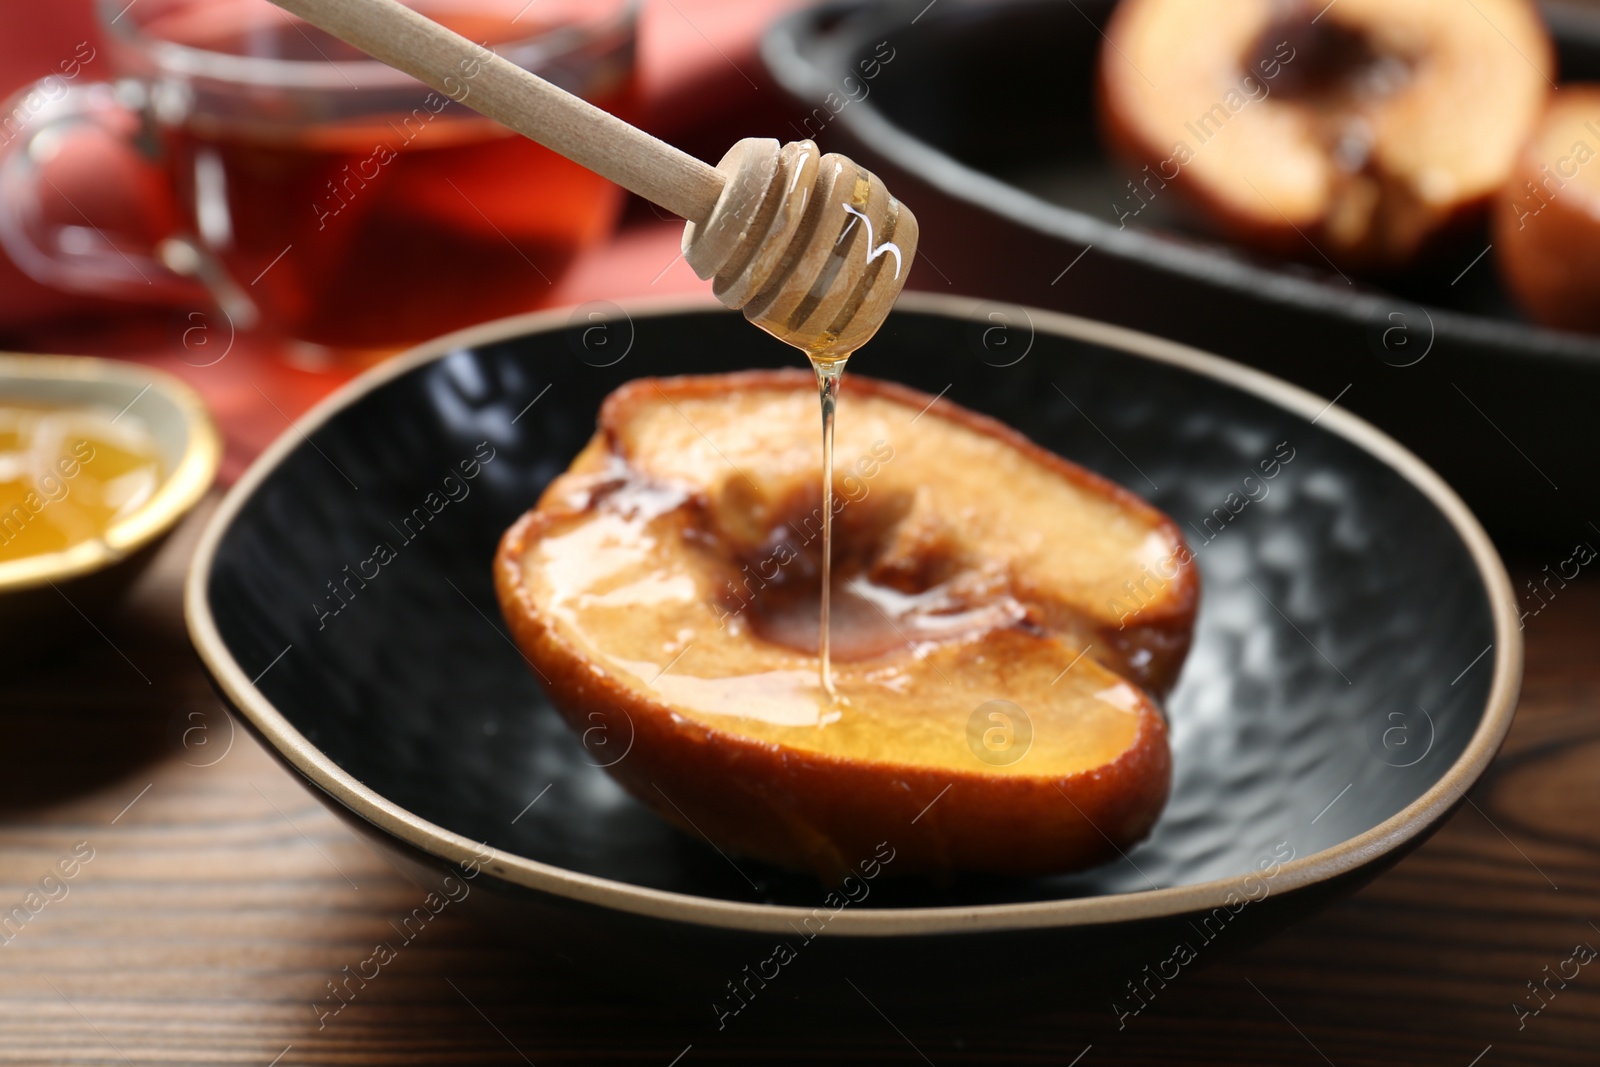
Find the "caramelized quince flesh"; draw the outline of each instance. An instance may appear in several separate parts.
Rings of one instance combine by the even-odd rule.
[[[925,849],[906,837],[907,819],[894,818],[907,868],[1058,869],[1098,857],[1106,848],[1090,821],[1121,842],[1143,836],[1165,800],[1168,770],[1164,721],[1140,685],[1171,680],[1183,658],[1197,595],[1192,563],[1172,522],[1130,495],[1034,446],[994,422],[921,394],[854,376],[847,380],[836,440],[834,701],[819,684],[817,654],[820,447],[814,383],[804,373],[759,373],[629,383],[606,401],[596,438],[503,541],[496,578],[519,646],[550,680],[559,707],[582,730],[593,713],[627,713],[639,745],[612,773],[665,815],[739,851],[823,872],[848,863],[855,829],[885,836],[872,817],[902,805],[873,798],[874,789],[928,802],[911,783],[930,774],[944,783],[1007,780],[1054,789],[1056,829],[1011,858],[965,854],[935,817],[923,829],[942,839]],[[1024,711],[1032,735],[1015,761],[976,756],[970,736],[975,710],[998,698]],[[1173,576],[1150,584],[1130,624],[1127,581],[1154,572]],[[830,797],[828,767],[853,769],[848,799]],[[983,803],[952,792],[950,818]],[[721,796],[707,776],[732,776]],[[774,758],[785,765],[766,778],[759,768]],[[708,760],[708,748],[749,758]],[[732,818],[725,802],[737,795],[744,811]]]
[[[1449,0],[1239,0],[1223,5],[1200,0],[1123,0],[1108,26],[1100,66],[1100,100],[1108,138],[1142,171],[1120,212],[1142,213],[1144,201],[1161,198],[1168,182],[1223,231],[1273,252],[1375,271],[1403,268],[1430,252],[1482,210],[1511,172],[1515,154],[1543,107],[1554,70],[1553,49],[1531,0],[1479,0],[1466,8]]]

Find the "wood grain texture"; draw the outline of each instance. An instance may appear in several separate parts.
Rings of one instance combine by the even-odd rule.
[[[362,961],[422,895],[355,839],[244,733],[231,730],[188,647],[178,613],[178,582],[196,526],[191,520],[122,609],[72,633],[48,659],[0,672],[0,913],[9,912],[81,841],[95,854],[0,950],[0,1064],[656,1064],[745,1063],[1122,1064],[1425,1065],[1594,1064],[1600,1044],[1600,968],[1585,968],[1520,1028],[1511,1006],[1580,942],[1600,942],[1600,752],[1600,584],[1583,575],[1527,622],[1528,662],[1521,710],[1504,751],[1464,808],[1430,842],[1368,888],[1259,947],[1178,978],[1121,1029],[1108,1003],[1076,1003],[1039,1019],[956,1012],[937,1025],[884,1020],[867,1001],[840,1017],[774,1021],[752,1009],[719,1034],[707,1019],[622,1000],[576,980],[562,962],[506,946],[494,933],[442,912],[337,1015],[321,1020],[313,1007],[342,968]],[[1531,560],[1513,571],[1529,576],[1548,560]]]

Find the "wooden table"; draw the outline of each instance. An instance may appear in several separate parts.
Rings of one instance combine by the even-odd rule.
[[[74,877],[45,885],[51,899],[0,948],[0,1064],[475,1064],[820,1062],[1097,1064],[1454,1065],[1600,1063],[1600,966],[1585,967],[1563,988],[1552,978],[1543,1011],[1519,1020],[1512,1004],[1538,1005],[1527,988],[1558,969],[1580,941],[1600,948],[1600,587],[1581,577],[1527,623],[1528,660],[1521,707],[1505,749],[1462,811],[1427,844],[1370,887],[1263,945],[1176,981],[1120,1032],[1107,1004],[1085,1002],[1036,1019],[973,1015],[899,1029],[864,1002],[857,1013],[777,1030],[753,1023],[706,1041],[704,1020],[614,999],[574,981],[559,963],[504,946],[490,932],[445,913],[321,1030],[313,1007],[334,975],[366,957],[419,894],[347,831],[221,711],[185,639],[178,590],[197,522],[190,520],[118,613],[92,620],[47,659],[0,678],[0,911],[9,913],[65,857]],[[1525,578],[1550,560],[1525,559],[1512,569]]]

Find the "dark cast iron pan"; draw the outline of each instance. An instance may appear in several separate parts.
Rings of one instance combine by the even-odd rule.
[[[1094,81],[1103,25],[1114,5],[1106,0],[906,0],[887,4],[835,3],[798,13],[772,27],[763,43],[763,57],[774,77],[796,100],[792,123],[772,136],[808,136],[871,167],[917,215],[923,232],[912,286],[1072,312],[1191,344],[1281,376],[1350,408],[1390,432],[1443,474],[1501,542],[1566,548],[1599,532],[1600,467],[1593,460],[1600,440],[1600,338],[1539,328],[1520,318],[1496,278],[1495,252],[1473,261],[1489,242],[1486,232],[1465,237],[1459,255],[1383,287],[1337,276],[1313,256],[1311,265],[1258,258],[1187,227],[1170,193],[1120,226],[1128,172],[1107,154],[1095,124]],[[1544,8],[1557,43],[1561,80],[1600,79],[1600,36],[1594,16],[1551,4]]]

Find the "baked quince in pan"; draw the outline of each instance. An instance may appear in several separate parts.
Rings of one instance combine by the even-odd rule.
[[[1519,156],[1513,177],[1492,211],[1492,235],[1502,279],[1523,309],[1536,321],[1560,329],[1600,333],[1600,165],[1594,162],[1600,151],[1600,84],[1565,85],[1552,96],[1549,107]]]
[[[1510,177],[1521,147],[1543,110],[1555,68],[1553,47],[1533,0],[1229,0],[1122,0],[1106,28],[1099,73],[1100,105],[1107,136],[1140,170],[1117,213],[1124,220],[1164,197],[1181,196],[1224,233],[1271,252],[1373,273],[1399,270],[1459,239]]]

